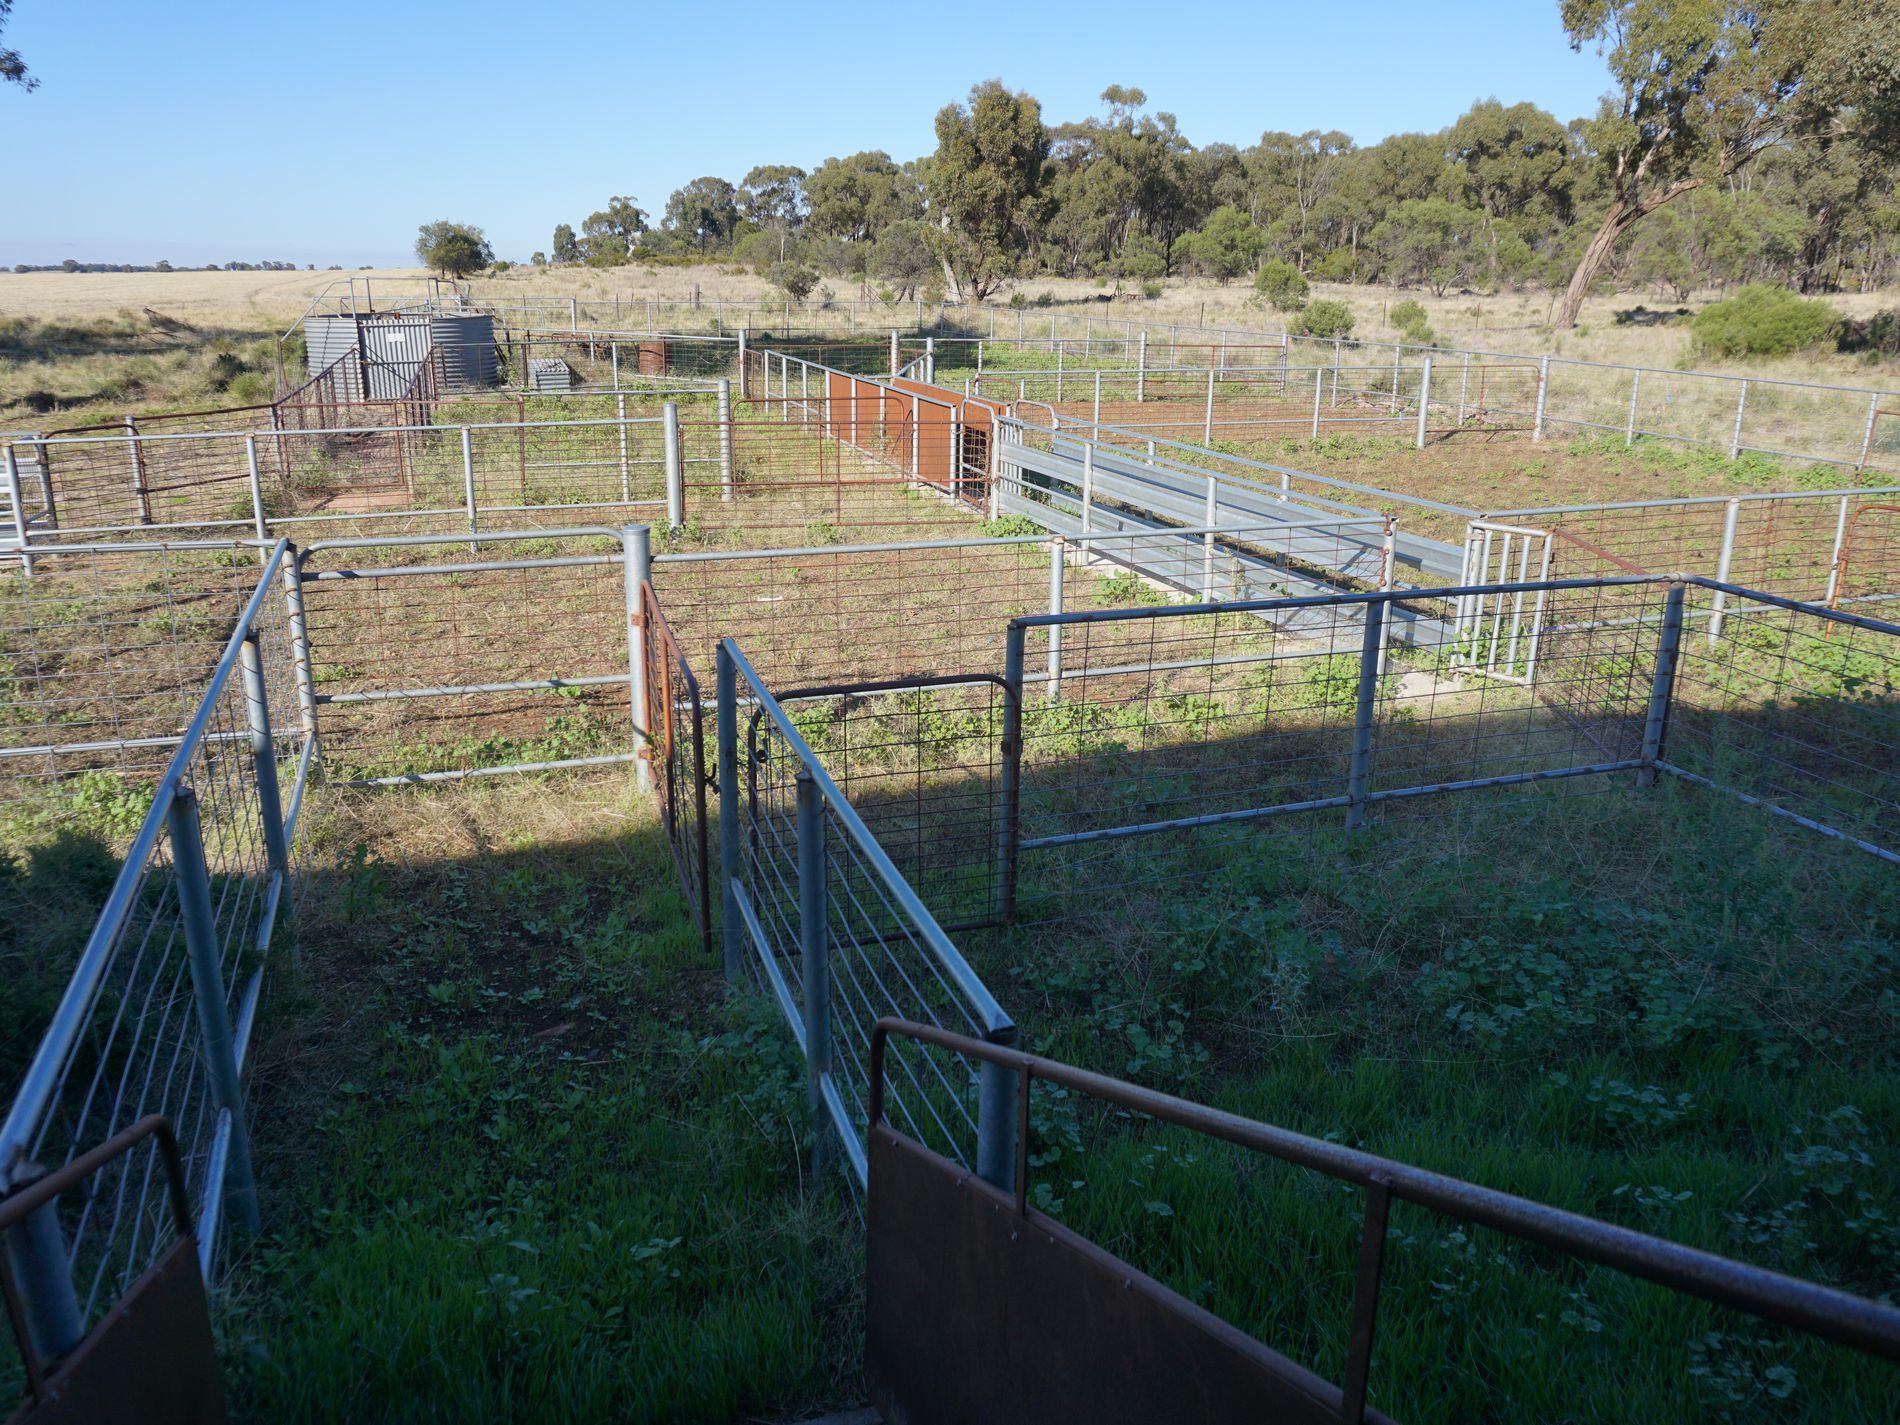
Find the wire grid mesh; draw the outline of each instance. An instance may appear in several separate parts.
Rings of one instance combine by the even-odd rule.
[[[604,529],[531,535],[427,536],[413,542],[321,543],[310,546],[299,562],[327,775],[346,780],[419,777],[588,758],[631,759],[629,599],[621,534]]]
[[[1845,621],[1751,597],[1747,592],[1692,587],[1662,756],[1671,768],[1722,790],[1742,794],[1900,859],[1900,626],[1871,619]]]
[[[749,671],[744,676],[738,753],[743,790],[738,811],[740,887],[751,971],[776,999],[809,1056],[806,1032],[816,1012],[806,1004],[808,973],[802,942],[798,784],[801,774],[814,777],[823,845],[825,1013],[829,1034],[828,1110],[852,1151],[860,1182],[869,1088],[871,1028],[881,1016],[899,1016],[986,1038],[1009,1024],[900,875],[770,695]],[[892,1122],[935,1150],[967,1165],[975,1163],[981,1075],[961,1056],[919,1045],[901,1051],[894,1045],[886,1060],[885,1112]]]
[[[0,804],[7,819],[127,818],[124,796],[140,794],[167,764],[258,578],[260,550],[234,541],[189,545],[130,547],[63,547],[34,553],[29,570],[18,558],[0,562]],[[135,805],[128,816],[134,827],[143,808]]]
[[[230,1140],[206,1070],[201,1023],[188,958],[169,814],[182,786],[194,802],[209,884],[219,983],[241,1073],[275,926],[291,900],[290,886],[273,872],[241,650],[235,636],[204,692],[187,745],[160,786],[138,834],[118,856],[119,874],[45,1039],[17,1080],[9,1066],[11,1108],[0,1150],[10,1175],[29,1162],[49,1169],[73,1158],[149,1113],[165,1114],[177,1130],[207,1263],[216,1244],[215,1215]],[[150,1262],[170,1235],[170,1217],[155,1149],[142,1146],[61,1199],[57,1210],[84,1324],[92,1325]],[[280,569],[272,563],[253,622],[265,706],[269,709],[278,806],[291,818],[299,806],[307,740],[299,714],[291,624]]]
[[[1555,570],[1569,578],[1632,571],[1699,575],[1805,602],[1874,602],[1900,595],[1900,563],[1892,549],[1892,518],[1882,510],[1900,501],[1900,490],[1880,489],[1860,491],[1819,491],[1619,503],[1510,512],[1486,517],[1553,529],[1560,537]]]

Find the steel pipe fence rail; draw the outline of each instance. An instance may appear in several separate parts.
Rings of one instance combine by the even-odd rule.
[[[222,540],[158,545],[115,544],[61,545],[0,563],[0,803],[6,818],[130,831],[144,811],[142,792],[169,763],[203,697],[205,684],[252,592],[269,545]]]
[[[280,540],[268,554],[138,828],[119,856],[120,868],[44,1035],[26,1068],[0,1130],[0,1184],[17,1188],[152,1113],[164,1114],[177,1128],[197,1228],[201,1269],[210,1276],[226,1215],[251,1228],[259,1221],[250,1167],[243,1077],[267,968],[293,900],[299,819],[317,743],[304,689],[310,668],[285,543]],[[28,1233],[10,1244],[39,1350],[52,1355],[69,1348],[163,1248],[169,1231],[162,1184],[151,1163],[123,1159],[45,1209]]]
[[[1001,1204],[1026,1232],[1041,1218],[1031,1210],[1030,1168],[1038,1163],[1032,1132],[1037,1084],[1045,1084],[1063,1099],[1094,1099],[1125,1120],[1166,1124],[1364,1189],[1349,1337],[1337,1389],[1301,1373],[1298,1398],[1313,1400],[1314,1418],[1335,1418],[1350,1425],[1365,1419],[1393,1202],[1409,1202],[1468,1224],[1715,1303],[1884,1360],[1900,1360],[1899,1308],[1346,1146],[1302,1134],[933,1025],[889,1018],[873,1026],[871,1124],[880,1132],[910,1133],[886,1108],[890,1065],[901,1045],[927,1045],[1015,1078],[1017,1172]]]
[[[876,1020],[895,1010],[997,1043],[1013,1043],[1016,1028],[866,826],[739,648],[728,638],[717,655],[721,877],[726,974],[753,978],[777,1003],[807,1060],[818,1164],[840,1150],[856,1182],[865,1182],[871,1035]],[[920,1052],[895,1061],[884,1103],[918,1138],[1003,1187],[1013,1175],[1012,1082],[1007,1074],[961,1070],[953,1059]]]
[[[294,563],[315,659],[311,701],[322,714],[327,781],[374,785],[430,782],[518,771],[632,762],[642,780],[672,764],[644,758],[653,707],[647,683],[652,656],[641,611],[640,586],[650,575],[650,542],[645,525],[546,530],[354,538],[315,542],[296,554]]]

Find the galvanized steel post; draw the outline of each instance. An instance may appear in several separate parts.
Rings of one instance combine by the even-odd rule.
[[[724,974],[729,983],[738,981],[743,961],[744,932],[738,907],[736,885],[740,867],[738,752],[737,673],[732,657],[723,640],[716,651],[716,752],[719,807],[720,875]]]
[[[4,1246],[19,1291],[30,1346],[43,1360],[63,1356],[79,1345],[85,1334],[56,1200],[39,1207],[5,1233]],[[26,1187],[42,1176],[37,1164],[17,1163],[0,1182],[8,1191]]]
[[[1099,427],[1101,416],[1101,396],[1102,374],[1099,368],[1094,372],[1093,385],[1092,422]]]
[[[615,396],[619,462],[623,503],[631,503],[631,487],[628,428],[626,422],[626,405],[624,393]]]
[[[926,384],[935,384],[935,362],[934,337],[926,337],[925,344],[923,379]]]
[[[32,557],[28,551],[28,533],[16,453],[13,445],[9,442],[4,449],[4,465],[7,490],[11,504],[12,522],[21,557],[23,572],[30,578],[33,573]]]
[[[1869,459],[1880,409],[1881,394],[1875,391],[1870,397],[1859,460],[1856,466],[1856,471],[1864,471]]]
[[[1840,500],[1823,602],[1829,607],[1834,607],[1839,594],[1846,535],[1849,522],[1850,497],[1844,495]]]
[[[977,1175],[1005,1193],[1015,1188],[1017,1071],[986,1060],[979,1063],[976,1162]],[[1012,1026],[989,1032],[984,1036],[989,1042],[1012,1046],[1018,1042],[1018,1031]]]
[[[275,749],[258,632],[254,629],[248,633],[240,648],[240,663],[261,824],[267,864],[273,877],[288,880],[289,856],[284,824]]]
[[[1365,620],[1359,670],[1354,728],[1348,779],[1346,825],[1349,830],[1365,826],[1370,760],[1379,675],[1383,654],[1383,628],[1386,600],[1376,599],[1364,604]]]
[[[614,391],[618,392],[620,388],[620,374],[618,350],[618,342],[610,342],[610,354],[612,387]]]
[[[460,429],[460,439],[468,528],[471,535],[476,534],[478,527],[477,506],[472,453],[472,439],[469,427],[463,425]],[[477,553],[477,543],[472,539],[469,546],[471,554]]]
[[[664,462],[667,514],[669,530],[678,530],[684,524],[684,487],[678,405],[670,401],[663,404],[662,419],[664,443]]]
[[[1470,365],[1470,352],[1463,353],[1461,365],[1461,377],[1457,416],[1457,425],[1461,427],[1464,423],[1468,404]]]
[[[1631,387],[1626,418],[1625,441],[1626,449],[1633,444],[1636,428],[1639,400],[1641,369],[1637,368],[1632,373]]]
[[[833,1141],[823,1089],[831,1068],[829,935],[827,904],[824,809],[818,787],[809,769],[801,765],[795,774],[797,863],[804,1030],[807,1067],[808,1108],[811,1114],[813,1134],[812,1172],[815,1179],[820,1178],[829,1165]]]
[[[1734,547],[1740,504],[1740,499],[1732,497],[1726,503],[1723,532],[1718,558],[1716,581],[1721,584],[1728,584]],[[1708,644],[1712,649],[1720,639],[1724,623],[1727,598],[1726,590],[1718,589],[1714,593],[1707,633]]]
[[[291,645],[303,730],[306,740],[314,740],[318,734],[317,705],[314,690],[314,670],[302,593],[301,562],[295,555],[285,558],[283,565],[287,627]]]
[[[1026,629],[1012,621],[1006,632],[1002,739],[1000,745],[999,791],[1001,806],[997,854],[1000,874],[1003,923],[1013,922],[1020,834],[1020,775],[1023,750],[1022,709],[1024,686]]]
[[[1211,367],[1208,374],[1205,398],[1203,444],[1211,444],[1213,431],[1216,373]]]
[[[738,360],[739,390],[741,401],[750,399],[750,386],[748,366],[748,329],[742,326],[737,333],[737,352]]]
[[[1092,523],[1094,496],[1094,442],[1084,442],[1080,508],[1080,529],[1085,534],[1092,531]]]
[[[1049,607],[1048,612],[1052,615],[1063,614],[1066,543],[1062,536],[1056,535],[1050,540]],[[1047,699],[1054,700],[1060,696],[1062,627],[1059,623],[1047,627],[1048,642],[1047,663]]]
[[[647,678],[648,654],[642,585],[651,582],[651,543],[649,526],[636,524],[622,527],[623,583],[628,636],[630,712],[635,743],[635,785],[642,793],[652,789],[653,779],[650,750]]]
[[[1663,751],[1669,710],[1673,693],[1683,619],[1685,586],[1673,583],[1668,590],[1659,638],[1641,754],[1641,766],[1636,777],[1639,787],[1652,787],[1658,779],[1657,764]]]
[[[889,374],[893,379],[899,374],[899,335],[897,329],[890,329],[889,334]]]
[[[248,480],[253,509],[255,537],[260,541],[268,539],[266,516],[256,438],[255,434],[247,434],[245,438]],[[258,555],[260,564],[267,563],[270,557],[268,550],[260,549]]]
[[[722,379],[717,382],[716,400],[719,429],[719,463],[722,501],[730,501],[734,494],[734,429],[732,415],[730,381]]]
[[[1324,383],[1324,369],[1316,366],[1314,370],[1315,385],[1314,390],[1311,429],[1311,440],[1318,441],[1320,434],[1322,391]]]
[[[1550,362],[1550,358],[1547,353],[1540,360],[1532,438],[1535,442],[1544,440]]]
[[[1203,582],[1202,598],[1207,602],[1214,602],[1214,573],[1216,544],[1214,530],[1218,522],[1218,476],[1210,473],[1207,478],[1204,517],[1204,523],[1207,527],[1204,535]]]
[[[1740,382],[1729,454],[1731,460],[1737,459],[1741,451],[1743,423],[1749,382],[1747,378],[1742,378]]]
[[[1432,371],[1432,357],[1428,350],[1424,358],[1420,376],[1419,404],[1415,436],[1415,448],[1421,450],[1425,447],[1428,427],[1428,416]]]
[[[1147,330],[1143,328],[1139,334],[1137,344],[1136,385],[1136,403],[1145,402],[1145,376],[1148,336]]]
[[[922,478],[921,462],[921,434],[920,403],[918,395],[913,392],[911,396],[911,466],[910,473],[915,477]]]
[[[202,838],[197,794],[189,785],[174,791],[168,816],[177,899],[202,1040],[203,1061],[213,1104],[228,1116],[228,1154],[225,1172],[226,1192],[236,1221],[253,1232],[260,1224],[234,1038],[228,1008],[219,941]]]

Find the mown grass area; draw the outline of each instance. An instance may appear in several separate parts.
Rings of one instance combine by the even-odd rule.
[[[258,1043],[256,1154],[266,1233],[236,1252],[218,1318],[227,1373],[239,1418],[270,1421],[460,1419],[577,1421],[778,1419],[853,1399],[859,1280],[852,1216],[837,1184],[809,1180],[802,1063],[768,1007],[728,993],[694,932],[650,804],[616,771],[386,793],[325,793],[311,846],[312,872],[296,929],[300,962],[281,977]]]
[[[1351,835],[1328,819],[1098,848],[1074,881],[1032,852],[1023,862],[1023,901],[1042,924],[964,943],[1039,1051],[1285,1126],[1872,1296],[1900,1296],[1900,1061],[1900,885],[1889,866],[1694,789],[1671,784],[1592,796],[1464,796]],[[1396,1214],[1372,1403],[1404,1421],[1891,1418],[1900,1405],[1900,1373],[1414,1208]],[[1051,1094],[1038,1107],[1031,1201],[1335,1380],[1343,1369],[1362,1197],[1357,1191]]]

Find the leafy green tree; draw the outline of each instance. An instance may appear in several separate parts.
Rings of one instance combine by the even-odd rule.
[[[1355,145],[1345,133],[1310,130],[1298,135],[1274,130],[1263,134],[1259,143],[1243,156],[1255,192],[1252,214],[1257,222],[1263,214],[1276,214],[1287,226],[1286,252],[1297,266],[1303,266],[1315,243],[1317,213],[1344,180]]]
[[[39,79],[31,74],[19,51],[0,45],[0,81],[14,84],[29,92],[38,89]],[[0,32],[3,32],[11,14],[14,0],[0,0]]]
[[[737,193],[741,217],[756,228],[771,232],[777,240],[779,262],[784,262],[793,235],[806,219],[805,170],[787,165],[760,165],[747,172]]]
[[[1144,231],[1136,230],[1128,235],[1119,254],[1110,262],[1111,270],[1117,278],[1135,282],[1146,282],[1161,278],[1166,274],[1168,266],[1168,253],[1159,240]]]
[[[592,213],[583,222],[578,254],[587,261],[614,263],[625,261],[647,229],[647,211],[638,207],[631,196],[613,196],[605,209]]]
[[[765,274],[767,280],[782,290],[794,301],[802,303],[818,285],[819,275],[815,270],[801,263],[789,261],[780,261],[772,265]]]
[[[1401,202],[1375,227],[1369,238],[1384,260],[1386,276],[1400,285],[1424,283],[1439,297],[1454,285],[1472,280],[1484,259],[1489,225],[1483,213],[1435,197]]]
[[[884,151],[865,151],[843,158],[829,158],[805,180],[804,191],[808,207],[807,223],[812,231],[857,242],[874,241],[889,224],[921,216],[915,184]]]
[[[973,87],[967,106],[952,103],[941,110],[934,121],[938,144],[925,179],[935,225],[928,230],[932,249],[960,300],[981,301],[1016,272],[1043,215],[1041,180],[1048,144],[1037,101],[1025,93],[1011,93],[996,79]]]
[[[1684,194],[1715,181],[1730,180],[1782,137],[1789,124],[1804,116],[1800,94],[1806,69],[1817,61],[1815,18],[1839,6],[1809,6],[1801,0],[1559,0],[1562,20],[1573,49],[1594,41],[1606,57],[1615,87],[1582,132],[1600,172],[1608,203],[1579,260],[1560,303],[1559,322],[1574,327],[1584,299],[1620,239],[1643,218]]]
[[[532,253],[530,261],[533,266],[537,268],[544,268],[549,264],[545,251],[537,250]]]
[[[1265,263],[1258,272],[1255,283],[1257,293],[1277,310],[1285,312],[1299,311],[1307,304],[1309,284],[1296,266],[1276,259]]]
[[[1213,209],[1199,230],[1184,237],[1176,246],[1181,257],[1202,271],[1224,282],[1254,270],[1266,247],[1266,237],[1244,210],[1232,205]]]
[[[937,270],[936,261],[925,238],[922,221],[911,219],[888,224],[875,240],[870,267],[871,273],[890,286],[897,295],[907,300],[914,298],[919,288],[929,281]]]
[[[553,232],[551,244],[553,262],[557,264],[571,264],[581,260],[582,254],[572,226],[566,223],[561,223],[556,226]]]
[[[1324,339],[1349,337],[1355,324],[1353,314],[1346,304],[1337,300],[1322,299],[1313,301],[1299,313],[1297,320],[1298,330],[1296,334],[1307,335]]]
[[[415,253],[425,266],[451,277],[464,277],[493,264],[495,257],[480,227],[443,220],[420,225],[415,246]]]
[[[669,197],[662,223],[663,229],[678,241],[702,252],[725,250],[734,239],[740,218],[736,190],[730,182],[715,176],[702,176],[679,188]]]

